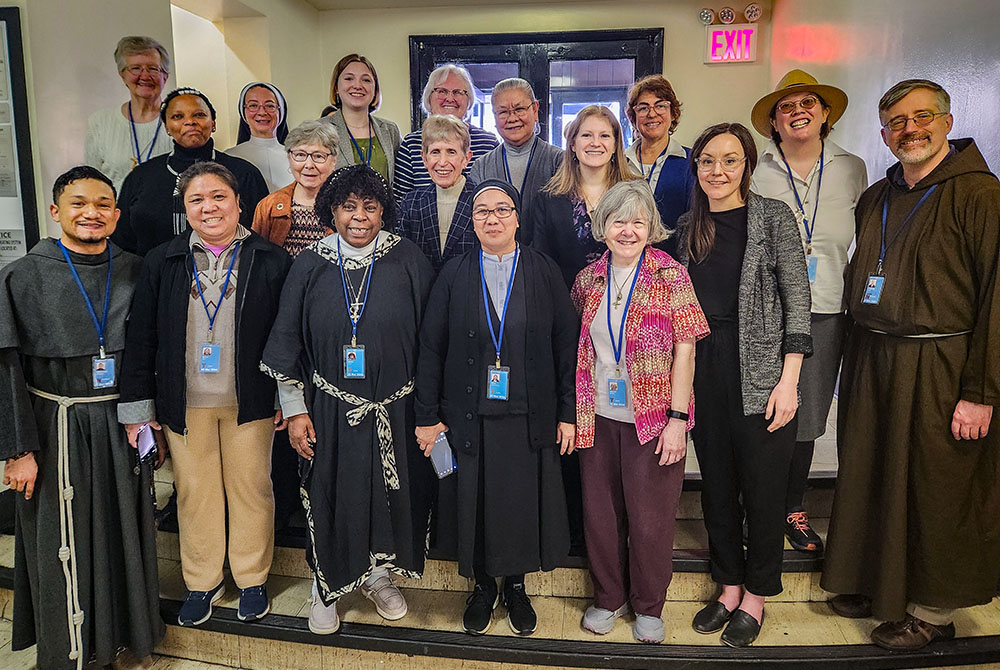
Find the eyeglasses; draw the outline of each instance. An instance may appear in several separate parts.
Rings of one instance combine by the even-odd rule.
[[[311,158],[316,165],[325,163],[332,155],[332,153],[316,152],[311,153],[303,151],[296,151],[290,150],[286,153],[292,158],[292,160],[298,163],[304,163],[307,158]]]
[[[696,164],[699,172],[708,172],[712,171],[718,162],[724,172],[731,173],[739,169],[740,165],[747,160],[745,156],[740,158],[728,157],[719,159],[708,157],[701,157],[696,160]]]
[[[663,115],[670,113],[671,106],[669,101],[660,101],[651,106],[645,103],[641,103],[633,106],[633,110],[637,116],[648,116],[655,110],[656,114]]]
[[[883,127],[895,132],[904,130],[908,122],[912,120],[917,127],[925,127],[932,123],[937,117],[947,115],[949,112],[941,112],[935,113],[928,111],[922,111],[917,113],[912,117],[905,117],[901,116],[892,118],[883,125]]]
[[[147,73],[154,77],[161,75],[166,75],[167,71],[155,65],[133,65],[123,68],[132,75],[138,77],[145,73]]]
[[[798,101],[786,101],[779,103],[776,107],[777,110],[785,115],[793,113],[797,106],[801,107],[803,110],[807,110],[811,109],[821,102],[817,96],[807,96]]]
[[[531,108],[531,106],[525,107],[521,106],[510,109],[494,110],[497,118],[501,120],[507,120],[512,114],[519,118],[525,117]]]
[[[488,219],[490,214],[495,214],[497,218],[502,220],[510,218],[510,217],[516,209],[511,206],[501,205],[492,209],[483,207],[475,209],[472,214],[472,218],[476,221],[482,222]]]
[[[266,102],[262,104],[255,101],[245,103],[244,109],[251,113],[256,113],[259,109],[263,108],[266,112],[273,113],[278,110],[278,104],[271,102]]]
[[[464,89],[449,89],[441,87],[436,87],[431,91],[438,96],[446,97],[451,96],[457,98],[466,97],[470,94]]]

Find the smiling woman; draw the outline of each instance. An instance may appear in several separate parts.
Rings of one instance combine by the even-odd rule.
[[[180,174],[198,161],[212,161],[227,168],[236,177],[240,195],[240,223],[249,229],[256,204],[267,194],[267,186],[258,169],[243,159],[215,151],[211,135],[215,130],[216,111],[207,96],[194,88],[179,88],[169,93],[161,107],[160,116],[168,135],[175,141],[170,154],[154,158],[138,166],[125,180],[118,200],[122,215],[113,240],[126,250],[142,255],[188,229],[186,214],[177,186]]]
[[[246,85],[241,93],[239,106],[240,124],[237,145],[227,150],[227,154],[245,159],[260,170],[270,193],[285,186],[292,181],[283,144],[288,133],[286,103],[282,94],[274,85],[263,82],[253,82]]]
[[[97,168],[110,177],[116,188],[120,188],[124,179],[135,166],[170,150],[170,140],[164,131],[158,115],[162,90],[170,72],[171,64],[169,54],[160,43],[150,37],[126,36],[119,41],[114,54],[119,75],[129,91],[129,99],[126,103],[97,111],[88,119],[85,152],[86,163]]]

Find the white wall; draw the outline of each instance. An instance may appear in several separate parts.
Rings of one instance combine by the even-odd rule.
[[[880,139],[877,104],[883,93],[897,81],[909,78],[927,78],[942,84],[951,95],[955,123],[951,138],[974,137],[994,172],[1000,169],[1000,47],[997,40],[998,4],[993,0],[955,0],[948,2],[881,0],[775,0],[769,82],[771,89],[784,73],[796,67],[806,70],[823,82],[843,88],[850,97],[849,109],[837,125],[835,140],[867,161],[870,180],[878,179],[895,160]]]
[[[177,6],[170,6],[175,40],[171,50],[175,61],[176,79],[179,85],[194,87],[206,95],[211,101],[217,112],[216,131],[213,137],[217,150],[225,150],[235,143],[238,119],[235,115],[238,98],[231,99],[229,80],[227,73],[228,52],[221,26]]]
[[[370,57],[377,68],[383,93],[383,103],[379,115],[395,121],[405,133],[410,129],[408,36],[424,34],[520,32],[664,27],[664,74],[671,82],[684,108],[676,137],[686,144],[691,142],[704,127],[721,121],[738,120],[748,124],[751,105],[769,87],[770,71],[767,55],[770,50],[769,2],[764,2],[765,9],[762,38],[758,46],[758,62],[753,64],[703,64],[704,29],[697,19],[698,9],[707,5],[719,9],[723,3],[703,0],[646,1],[630,0],[618,2],[588,2],[518,5],[435,8],[351,10],[321,11],[323,73],[328,77],[339,58],[348,53],[357,52]]]

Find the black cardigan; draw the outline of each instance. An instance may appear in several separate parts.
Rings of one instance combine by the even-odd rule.
[[[418,426],[430,426],[442,421],[449,427],[453,446],[468,453],[478,453],[480,435],[478,410],[487,366],[494,361],[484,359],[481,339],[490,337],[479,329],[482,298],[478,248],[446,263],[432,289],[421,327],[416,377],[416,422]],[[575,423],[575,376],[579,321],[558,267],[552,260],[534,250],[522,246],[518,262],[526,282],[526,302],[529,307],[529,319],[526,338],[528,380],[529,432],[534,449],[556,445],[556,422]]]
[[[603,242],[599,242],[589,235],[581,238],[574,224],[572,199],[569,195],[555,196],[542,192],[533,200],[522,235],[523,241],[552,258],[561,270],[567,289],[571,288],[578,273],[591,262],[603,255],[607,248]]]
[[[167,161],[179,173],[199,160],[212,161],[213,144],[211,139],[205,146],[197,149],[185,149],[175,144],[173,152],[153,158],[137,166],[125,179],[118,200],[121,215],[112,240],[125,250],[143,256],[155,247],[174,237],[173,223],[175,175],[168,170]],[[247,229],[252,228],[253,216],[258,202],[268,195],[267,185],[258,169],[246,160],[215,150],[214,161],[230,170],[236,178],[239,186],[240,222]]]
[[[155,399],[157,420],[177,433],[184,433],[186,408],[186,325],[193,278],[189,230],[152,250],[146,257],[135,292],[127,329],[120,381],[120,404]],[[260,371],[259,364],[266,341],[278,310],[280,292],[292,260],[284,250],[252,232],[242,241],[236,289],[236,387],[239,424],[275,415],[275,381]]]

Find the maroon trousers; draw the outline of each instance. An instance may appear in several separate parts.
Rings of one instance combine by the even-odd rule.
[[[636,614],[661,617],[666,591],[672,577],[672,555],[676,513],[684,477],[684,461],[660,467],[658,455],[654,454],[656,439],[640,446],[634,425],[596,416],[594,446],[579,452],[582,485],[585,540],[597,607],[613,611],[628,601]]]

